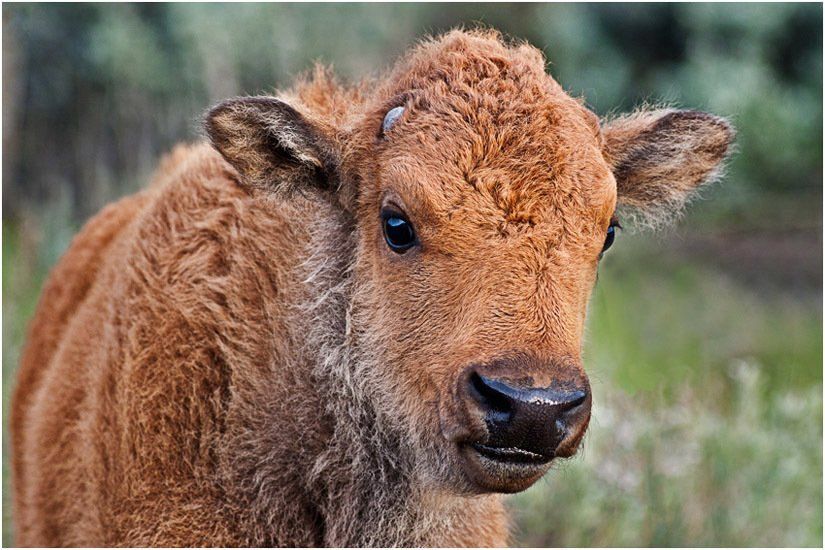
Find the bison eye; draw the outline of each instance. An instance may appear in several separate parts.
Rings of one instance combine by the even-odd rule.
[[[416,244],[417,241],[414,229],[409,221],[404,214],[388,209],[384,209],[381,214],[384,236],[389,247],[396,253],[403,253]]]
[[[621,226],[615,216],[610,222],[603,247],[600,256],[611,247],[615,239],[616,233],[617,228],[621,230]]]

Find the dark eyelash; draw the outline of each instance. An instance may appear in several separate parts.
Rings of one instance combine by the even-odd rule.
[[[385,219],[389,217],[400,217],[406,219],[407,217],[404,211],[399,207],[393,203],[388,203],[381,209],[380,214],[381,218]]]

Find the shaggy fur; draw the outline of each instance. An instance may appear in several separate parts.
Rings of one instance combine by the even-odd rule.
[[[212,144],[178,148],[163,162],[152,186],[105,209],[85,226],[50,276],[30,329],[11,410],[17,544],[31,546],[505,545],[509,531],[501,498],[489,490],[516,491],[536,481],[478,480],[468,473],[461,445],[484,437],[484,422],[467,408],[460,385],[465,372],[510,356],[504,375],[545,387],[555,380],[585,380],[580,348],[585,313],[606,231],[618,201],[644,212],[674,211],[718,168],[733,134],[722,119],[690,111],[643,112],[601,126],[597,117],[547,75],[541,52],[525,44],[506,44],[495,32],[454,32],[418,45],[384,77],[347,88],[321,69],[276,97],[231,99],[212,110],[205,123]],[[422,244],[401,256],[384,244],[379,211],[389,204],[410,216]],[[380,130],[385,112],[403,105],[404,115],[385,133]],[[564,441],[559,456],[575,453],[585,428]]]

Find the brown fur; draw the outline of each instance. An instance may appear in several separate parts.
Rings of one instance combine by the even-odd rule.
[[[717,169],[732,137],[729,126],[717,117],[679,112],[637,114],[606,126],[546,74],[542,54],[528,45],[506,45],[495,32],[454,32],[419,45],[384,78],[347,88],[321,69],[276,98],[241,99],[219,105],[206,120],[215,151],[205,144],[178,148],[163,163],[152,187],[107,208],[87,224],[53,272],[32,323],[15,393],[12,418],[17,543],[21,545],[246,546],[285,545],[504,545],[508,531],[501,498],[478,484],[465,467],[459,445],[484,433],[483,422],[462,402],[459,380],[468,367],[512,356],[505,373],[544,386],[557,379],[584,379],[580,338],[607,226],[619,201],[642,211],[675,210]],[[420,236],[421,246],[402,255],[390,252],[383,240],[378,211],[388,200],[405,209]],[[380,130],[384,112],[405,105],[403,117],[384,135]],[[585,428],[566,441],[562,456],[574,453]],[[503,479],[499,490],[523,490]]]

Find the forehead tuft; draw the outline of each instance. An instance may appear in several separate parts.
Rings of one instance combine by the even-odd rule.
[[[358,183],[358,202],[370,210],[385,192],[393,191],[407,204],[438,220],[466,220],[462,227],[490,226],[498,235],[538,231],[549,224],[558,227],[561,217],[575,224],[598,225],[612,213],[611,196],[616,190],[601,152],[598,120],[580,101],[568,95],[546,71],[546,60],[539,50],[527,44],[506,42],[496,31],[454,31],[420,43],[399,60],[391,70],[365,88],[364,102],[352,110],[345,135],[347,150],[345,168]]]
[[[461,31],[455,30],[435,39],[426,40],[413,49],[397,63],[380,88],[375,99],[380,102],[402,97],[412,102],[413,106],[445,114],[457,114],[470,121],[480,122],[474,113],[479,113],[499,119],[516,118],[533,113],[560,120],[572,118],[585,123],[591,133],[598,133],[598,124],[593,125],[591,116],[579,101],[570,97],[546,71],[546,61],[541,51],[526,43],[507,43],[498,32],[490,30]]]
[[[539,50],[527,44],[506,44],[500,34],[494,31],[460,31],[456,30],[434,39],[423,41],[396,64],[390,78],[390,87],[405,89],[428,88],[432,83],[443,82],[447,84],[453,82],[476,83],[492,78],[530,80],[530,76],[545,76],[545,59]]]
[[[373,115],[369,116],[371,125],[402,104],[406,110],[404,128],[395,133],[407,146],[414,140],[425,147],[438,140],[441,149],[449,144],[443,138],[452,135],[471,143],[470,160],[465,150],[457,155],[471,164],[485,159],[489,161],[502,152],[510,156],[545,156],[560,148],[562,157],[568,157],[569,149],[599,145],[600,136],[599,119],[578,100],[567,94],[545,70],[546,60],[539,50],[525,43],[508,43],[495,31],[479,30],[475,31],[453,31],[438,38],[422,42],[398,62],[375,95]]]
[[[439,38],[421,43],[397,64],[378,94],[392,105],[400,102],[408,108],[404,123],[392,137],[396,146],[415,155],[430,167],[421,173],[439,174],[442,202],[456,203],[465,201],[468,188],[480,195],[510,224],[530,226],[546,216],[548,208],[558,211],[563,205],[552,204],[564,197],[584,205],[604,202],[601,180],[607,180],[599,145],[599,124],[596,116],[564,91],[545,70],[545,58],[538,49],[523,43],[509,44],[495,31],[453,31]]]

